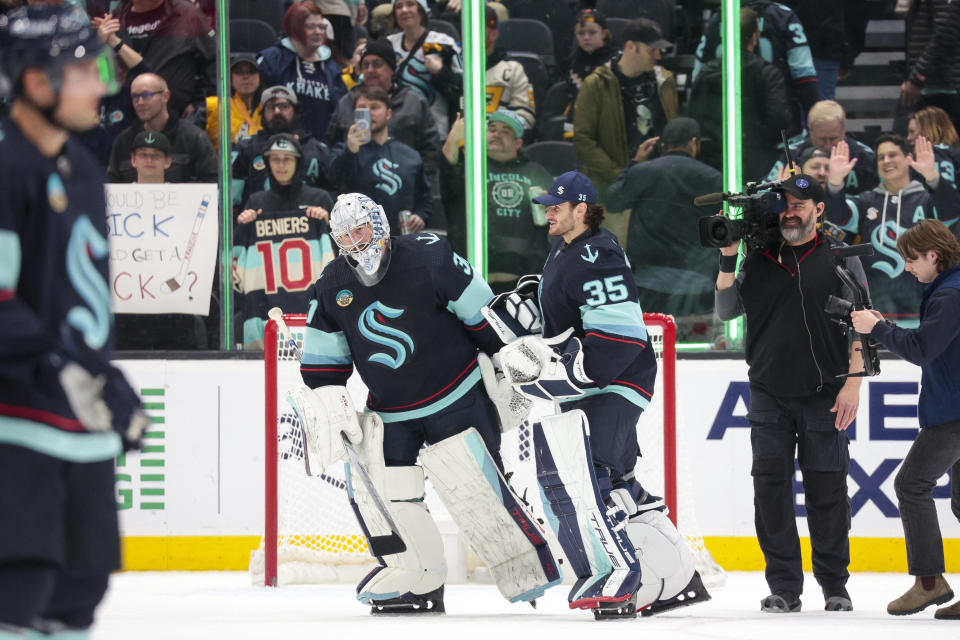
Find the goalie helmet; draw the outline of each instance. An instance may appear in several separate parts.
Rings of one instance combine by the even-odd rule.
[[[113,64],[113,51],[99,41],[97,30],[92,26],[86,13],[78,7],[64,8],[39,4],[15,9],[0,17],[0,96],[7,97],[18,94],[21,90],[20,81],[26,69],[40,69],[46,74],[54,92],[59,93],[63,69],[68,65],[96,58],[100,77],[109,95],[115,93],[119,88]]]
[[[348,193],[339,196],[330,215],[330,225],[334,240],[341,251],[348,256],[348,263],[364,285],[371,286],[379,282],[385,274],[390,261],[390,228],[383,208],[369,197],[359,193]]]

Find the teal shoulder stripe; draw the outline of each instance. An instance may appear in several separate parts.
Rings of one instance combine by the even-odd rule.
[[[642,309],[637,302],[630,301],[603,305],[598,307],[592,307],[588,305],[582,305],[580,309],[583,326],[585,330],[594,329],[617,335],[632,337],[643,340],[649,337],[643,319]]]
[[[456,315],[464,324],[471,325],[479,324],[484,319],[480,311],[493,297],[492,291],[487,283],[474,271],[471,281],[458,299],[447,304],[447,309]]]
[[[582,395],[557,401],[563,403],[569,402],[591,396],[610,393],[619,395],[645,411],[650,401],[649,400],[630,388],[619,385],[614,384],[601,388],[597,388],[587,389]]]
[[[15,232],[7,230],[0,230],[0,290],[11,290],[15,289],[18,282],[22,258],[19,237]]]
[[[480,381],[481,377],[479,368],[475,368],[450,394],[435,403],[429,404],[419,409],[401,412],[377,412],[385,424],[426,417],[446,408],[458,400]]]
[[[119,435],[113,432],[107,433],[80,433],[63,431],[44,424],[25,419],[0,416],[0,442],[26,448],[53,457],[74,462],[84,463],[101,461],[113,458],[121,453],[121,444]]]
[[[350,350],[343,332],[325,332],[308,326],[305,331],[303,346],[303,364],[317,364],[335,362],[347,363],[351,361]]]

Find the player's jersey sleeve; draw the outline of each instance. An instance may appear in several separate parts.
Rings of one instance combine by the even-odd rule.
[[[345,334],[332,320],[324,309],[322,275],[313,288],[313,296],[309,303],[302,351],[303,355],[300,372],[305,384],[312,389],[329,385],[345,385],[353,370],[353,360]]]
[[[586,257],[577,264],[578,268],[567,273],[567,295],[578,304],[583,328],[584,367],[587,375],[603,388],[612,382],[650,346],[633,276],[622,253],[612,248],[603,247],[592,250],[587,244],[582,251]]]
[[[440,240],[443,246],[435,247],[436,259],[431,262],[433,272],[431,275],[439,301],[454,315],[458,318],[478,347],[489,354],[493,354],[501,347],[502,343],[482,315],[481,310],[494,296],[488,284],[471,265],[468,261],[453,251],[445,240]],[[421,234],[421,237],[426,238],[434,234]]]

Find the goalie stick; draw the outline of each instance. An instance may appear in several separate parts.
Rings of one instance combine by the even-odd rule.
[[[360,460],[359,456],[345,433],[341,431],[341,437],[350,461],[379,511],[386,521],[391,531],[390,536],[379,536],[376,545],[379,555],[391,555],[406,552],[406,545],[402,538],[396,525],[381,496]],[[302,352],[293,337],[283,318],[283,312],[278,306],[268,310],[268,317],[276,323],[281,333],[293,351],[298,362],[302,360]],[[301,424],[302,437],[305,444],[307,436]],[[371,552],[375,545],[371,544]]]

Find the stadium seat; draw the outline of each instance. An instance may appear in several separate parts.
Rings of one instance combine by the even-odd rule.
[[[611,33],[612,44],[618,49],[622,47],[621,35],[624,29],[630,20],[626,18],[607,18],[607,26]]]
[[[665,38],[671,40],[674,33],[676,2],[672,0],[598,0],[596,9],[609,18],[624,18],[628,20],[641,17],[648,18],[658,23]]]
[[[550,86],[544,96],[542,103],[537,105],[541,119],[548,119],[552,117],[565,115],[565,111],[567,107],[576,97],[576,91],[572,84],[565,81],[560,81]]]
[[[289,3],[284,0],[232,0],[228,4],[230,8],[230,18],[232,22],[237,19],[248,20],[252,19],[265,22],[271,26],[275,33],[280,33],[282,29],[282,21]]]
[[[426,26],[428,31],[431,30],[446,34],[453,38],[457,43],[461,42],[461,39],[459,31],[456,26],[447,20],[435,19],[429,19]]]
[[[542,141],[525,146],[522,151],[531,160],[537,162],[544,166],[552,176],[556,177],[571,170],[580,170],[581,166],[579,159],[574,150],[573,144],[569,142],[555,141]]]
[[[539,56],[532,53],[510,51],[507,56],[507,60],[511,60],[519,62],[523,67],[528,79],[533,87],[536,106],[539,114],[541,101],[544,99],[549,83],[549,74],[543,62]]]
[[[499,23],[499,35],[497,44],[508,52],[524,52],[538,55],[547,67],[553,67],[556,63],[552,33],[544,23],[538,20],[528,19],[509,19]]]
[[[257,53],[277,42],[277,34],[271,25],[263,21],[255,19],[232,19],[230,23],[230,44],[232,52],[248,52]]]
[[[545,141],[563,141],[565,138],[565,130],[566,120],[565,116],[560,115],[546,118],[540,118],[537,123],[537,131],[539,139]]]

